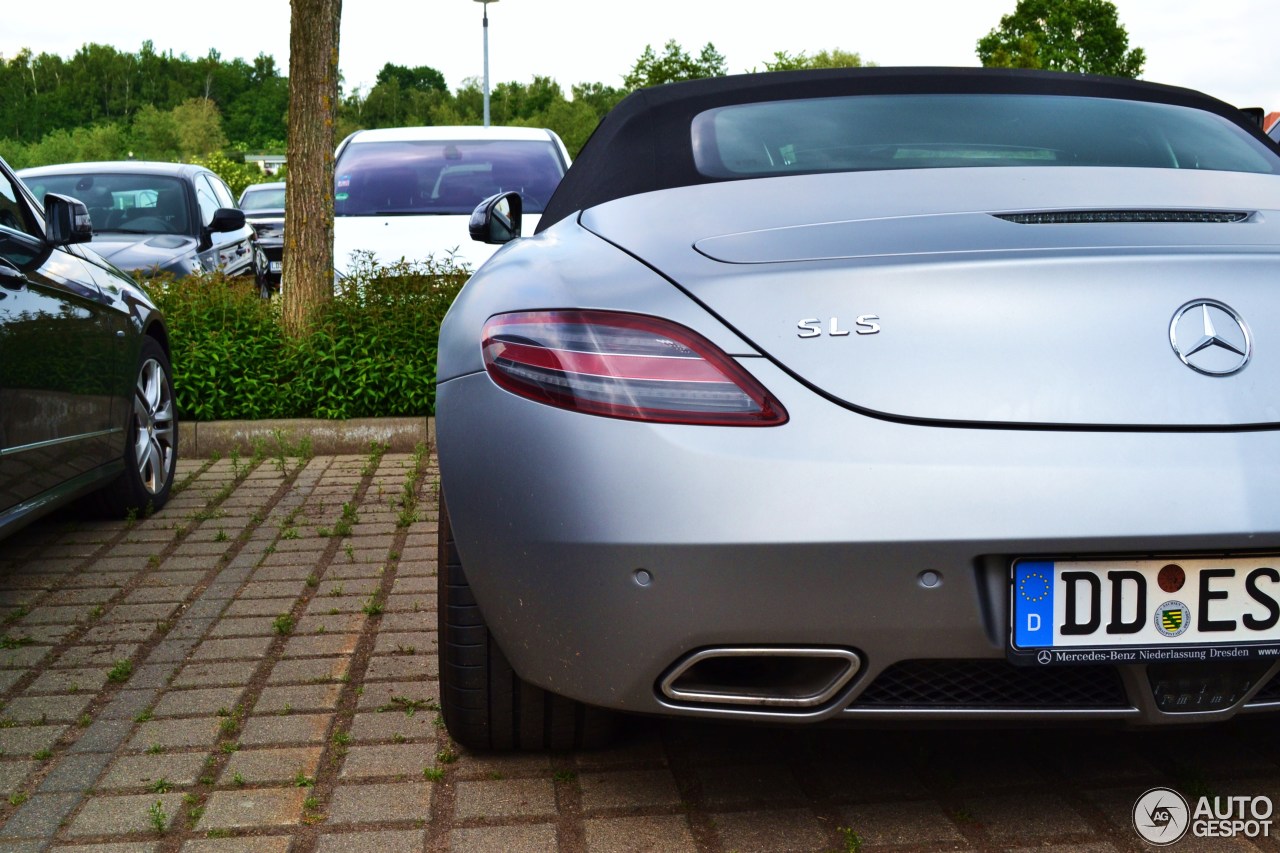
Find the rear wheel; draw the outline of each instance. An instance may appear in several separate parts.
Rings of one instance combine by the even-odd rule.
[[[133,513],[159,510],[167,502],[173,483],[177,460],[178,422],[169,360],[160,345],[152,338],[144,337],[126,428],[125,469],[116,480],[99,492],[99,503],[106,514],[118,517]]]
[[[438,602],[440,691],[443,716],[450,735],[459,743],[471,749],[565,749],[601,746],[613,739],[616,730],[617,714],[553,694],[522,680],[514,672],[488,628],[472,594],[456,548],[442,490],[439,502]]]

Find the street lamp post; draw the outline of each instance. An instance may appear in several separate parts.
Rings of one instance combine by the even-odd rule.
[[[483,124],[486,128],[490,126],[490,88],[489,65],[488,30],[487,5],[492,2],[498,2],[498,0],[474,0],[483,4],[483,33],[484,55],[483,88]]]

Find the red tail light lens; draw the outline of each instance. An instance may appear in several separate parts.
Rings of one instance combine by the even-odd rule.
[[[498,385],[515,394],[553,406],[597,415],[654,422],[712,425],[769,426],[785,423],[788,416],[779,402],[747,372],[707,340],[688,329],[660,319],[638,315],[593,311],[547,311],[496,315],[487,322],[483,334],[483,356],[488,373]]]

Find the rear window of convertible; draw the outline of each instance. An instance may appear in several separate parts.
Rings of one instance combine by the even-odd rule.
[[[708,178],[733,178],[820,172],[986,166],[1110,166],[1210,170],[1274,174],[1280,171],[1280,159],[1260,142],[1222,116],[1191,107],[1107,98],[1005,94],[923,94],[919,95],[866,95],[764,102],[721,107],[699,113],[691,123],[695,168]]]

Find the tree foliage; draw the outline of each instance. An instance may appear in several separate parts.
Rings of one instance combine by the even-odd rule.
[[[288,91],[287,80],[279,74],[271,57],[260,54],[251,64],[239,59],[225,62],[215,50],[198,59],[157,52],[149,40],[135,53],[124,53],[112,47],[90,43],[81,47],[71,59],[24,49],[11,59],[0,59],[0,139],[10,143],[31,144],[58,130],[71,131],[84,126],[114,124],[127,133],[139,111],[148,106],[161,112],[169,112],[196,97],[215,105],[223,119],[225,136],[251,148],[264,148],[284,139]]]
[[[697,58],[691,57],[675,39],[667,41],[660,56],[655,53],[651,45],[646,45],[644,51],[624,79],[624,87],[629,91],[644,87],[695,79],[723,76],[727,73],[726,58],[709,42],[703,47]]]
[[[251,62],[224,59],[215,49],[197,59],[162,51],[146,40],[135,54],[88,43],[69,58],[24,49],[11,59],[0,58],[0,153],[16,168],[74,161],[127,159],[201,162],[211,166],[235,189],[270,177],[239,163],[246,151],[284,152],[286,146],[289,82],[273,58],[262,53]],[[709,42],[695,57],[673,39],[657,51],[649,44],[619,85],[583,81],[566,89],[548,76],[498,83],[491,92],[491,119],[494,124],[551,128],[560,136],[574,157],[603,117],[634,88],[727,74],[727,59]],[[337,140],[357,129],[433,125],[480,125],[483,120],[482,84],[478,78],[464,79],[451,91],[441,71],[427,64],[411,67],[386,62],[371,87],[342,93],[334,118]],[[780,51],[764,64],[768,70],[868,66],[857,53],[836,49],[809,54]]]
[[[29,144],[7,141],[0,143],[6,160],[16,168],[58,163],[128,159],[186,162],[210,158],[227,150],[229,145],[220,112],[214,102],[199,98],[191,98],[170,110],[161,110],[148,103],[137,110],[129,124],[111,122],[73,128],[69,130],[58,129]],[[254,168],[258,181],[264,177]]]
[[[376,77],[376,84],[382,84],[393,80],[404,90],[435,91],[441,93],[447,93],[447,87],[445,79],[442,73],[436,69],[429,66],[420,66],[413,68],[409,68],[391,63],[386,63]]]
[[[483,121],[482,80],[467,77],[453,93],[435,82],[439,72],[426,66],[414,69],[388,63],[379,74],[378,81],[368,92],[354,91],[343,99],[338,121],[340,137],[361,128],[446,125],[480,125]],[[573,85],[568,96],[554,79],[536,75],[530,82],[502,82],[491,90],[491,122],[495,125],[546,127],[552,129],[562,138],[572,154],[577,152],[603,116],[627,93],[623,90],[600,83]]]
[[[983,66],[1041,69],[1135,78],[1141,75],[1145,61],[1145,51],[1139,47],[1130,49],[1127,31],[1119,21],[1115,4],[1106,0],[1018,0],[1015,12],[1001,17],[1000,25],[978,41],[977,52]]]
[[[865,62],[857,52],[849,52],[836,48],[830,51],[824,49],[811,56],[803,51],[794,55],[784,51],[775,52],[773,62],[767,61],[764,64],[766,71],[783,71],[834,68],[867,67],[876,67],[876,62]]]

